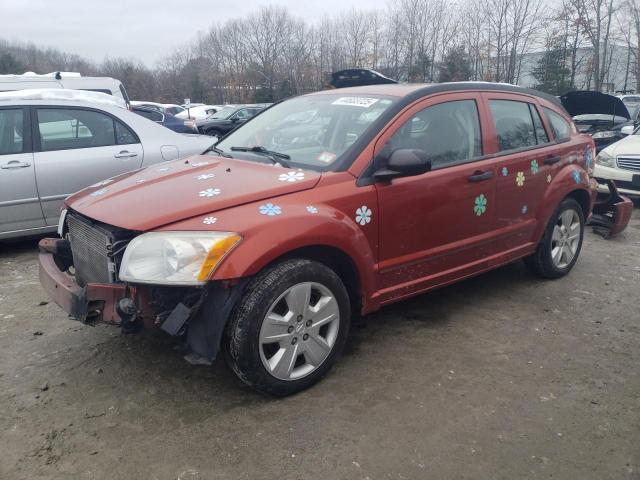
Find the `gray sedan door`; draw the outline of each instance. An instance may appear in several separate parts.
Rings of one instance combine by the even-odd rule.
[[[18,107],[2,107],[0,111],[0,238],[9,232],[32,229],[45,226],[38,196],[30,137],[29,112],[28,108]]]
[[[143,161],[143,150],[138,138],[132,130],[119,120],[104,112],[96,109],[71,107],[37,107],[36,112],[36,135],[34,159],[38,186],[43,212],[47,225],[57,224],[62,203],[65,197],[92,184],[116,175],[140,168]]]

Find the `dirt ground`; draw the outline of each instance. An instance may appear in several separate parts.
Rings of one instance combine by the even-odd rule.
[[[284,479],[510,479],[537,478],[576,479],[640,479],[640,211],[637,207],[628,230],[616,239],[604,240],[589,231],[578,265],[566,279],[545,282],[533,278],[519,263],[379,311],[352,331],[347,353],[328,377],[312,389],[287,399],[266,398],[240,385],[220,360],[211,367],[189,365],[169,339],[152,336],[122,336],[117,328],[84,326],[70,319],[47,299],[37,280],[36,240],[0,244],[0,479],[147,479],[151,480]]]

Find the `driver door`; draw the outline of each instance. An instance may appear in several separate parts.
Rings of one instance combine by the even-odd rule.
[[[402,114],[380,138],[376,144],[375,157],[386,156],[396,148],[424,149],[432,161],[432,170],[421,175],[398,178],[386,183],[376,183],[380,213],[380,241],[379,256],[381,301],[395,299],[450,282],[485,268],[485,259],[496,252],[493,240],[495,233],[495,202],[496,160],[484,157],[481,124],[486,122],[486,113],[478,93],[455,93],[436,97],[419,102]]]

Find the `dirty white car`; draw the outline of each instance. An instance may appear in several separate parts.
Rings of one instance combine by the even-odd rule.
[[[55,231],[63,200],[69,195],[101,180],[157,163],[201,153],[212,144],[212,138],[207,136],[179,134],[127,110],[125,103],[121,99],[106,94],[74,90],[57,89],[53,90],[28,90],[0,93],[0,239]]]
[[[607,192],[608,188],[603,184],[602,179],[614,180],[619,192],[626,195],[631,196],[640,197],[640,128],[633,130],[633,126],[624,126],[622,133],[628,136],[604,149],[597,155],[593,175],[599,182],[599,191]]]

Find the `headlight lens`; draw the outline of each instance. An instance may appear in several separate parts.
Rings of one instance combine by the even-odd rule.
[[[610,155],[603,150],[596,157],[596,164],[608,167],[614,167],[615,165],[615,159]]]
[[[120,280],[137,283],[185,285],[195,285],[204,284],[209,278],[222,259],[240,242],[241,238],[239,234],[231,232],[149,232],[136,237],[130,242],[125,251],[120,269],[119,276]]]
[[[615,132],[611,131],[601,131],[593,134],[592,137],[594,139],[603,139],[612,138],[616,136]]]

